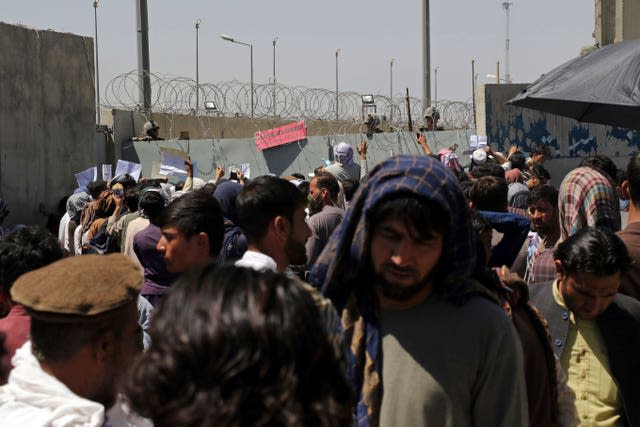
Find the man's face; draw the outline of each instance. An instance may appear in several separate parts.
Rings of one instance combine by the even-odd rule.
[[[172,272],[183,272],[199,264],[199,261],[202,257],[202,248],[198,241],[197,236],[186,237],[178,228],[171,226],[162,227],[162,235],[155,248],[163,255],[166,265],[167,271]]]
[[[546,155],[543,153],[534,153],[536,154],[532,154],[531,159],[534,164],[544,164],[546,160]]]
[[[317,186],[317,179],[313,178],[310,182],[309,188],[308,205],[311,216],[321,211],[324,205],[324,201],[323,198],[327,190],[326,189],[322,189]]]
[[[531,222],[531,226],[532,230],[544,236],[553,234],[556,229],[559,233],[559,220],[557,210],[557,208],[548,202],[543,200],[539,200],[530,204],[528,209]]]
[[[300,206],[295,209],[292,220],[291,231],[287,239],[284,250],[289,260],[289,265],[303,265],[307,263],[305,243],[308,238],[311,234],[311,232],[305,220],[306,215],[303,206]]]
[[[114,341],[107,351],[100,374],[95,376],[94,379],[97,383],[92,400],[103,404],[106,409],[112,406],[115,402],[120,381],[128,371],[133,362],[134,358],[141,352],[142,345],[139,330],[137,306],[134,301],[126,307],[122,315],[123,317],[119,335],[112,332],[114,337]]]
[[[439,263],[443,247],[443,235],[435,235],[431,240],[416,240],[418,234],[414,228],[409,229],[402,220],[395,218],[387,218],[376,226],[372,233],[370,247],[371,260],[375,274],[377,278],[377,283],[384,297],[398,301],[408,301],[420,291],[431,285],[432,274]]]
[[[574,314],[577,318],[590,320],[594,319],[607,309],[617,293],[619,287],[621,274],[619,272],[609,276],[600,277],[590,273],[577,273],[565,274],[558,271],[558,286],[561,293],[567,306]],[[560,261],[556,261],[556,268]]]

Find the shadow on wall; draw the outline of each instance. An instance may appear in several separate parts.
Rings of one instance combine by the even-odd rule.
[[[283,175],[285,170],[287,170],[300,154],[301,150],[308,144],[308,140],[305,138],[304,140],[273,148],[262,151],[266,163],[268,167],[269,172],[279,176]]]

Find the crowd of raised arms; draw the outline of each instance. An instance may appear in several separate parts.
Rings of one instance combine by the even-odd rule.
[[[332,164],[282,177],[267,175],[246,179],[240,170],[227,176],[220,166],[209,183],[194,177],[191,161],[185,161],[186,179],[182,182],[119,175],[108,181],[95,181],[65,198],[66,211],[44,228],[36,225],[4,225],[0,232],[0,424],[4,426],[447,426],[640,426],[640,246],[640,155],[632,156],[625,171],[618,169],[611,159],[600,155],[588,157],[563,177],[551,177],[544,163],[553,153],[539,145],[527,156],[514,146],[504,154],[482,146],[467,157],[456,153],[457,146],[434,153],[422,133],[417,139],[425,155],[401,155],[367,166],[367,143],[334,145]],[[11,207],[0,199],[0,226]]]

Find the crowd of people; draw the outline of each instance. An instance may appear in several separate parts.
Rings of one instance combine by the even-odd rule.
[[[222,167],[210,183],[193,177],[191,161],[186,161],[187,179],[174,185],[161,178],[136,180],[127,174],[92,183],[69,197],[56,235],[34,224],[17,227],[0,238],[0,418],[6,426],[203,426],[414,426],[640,426],[640,384],[634,375],[640,368],[640,156],[631,157],[626,171],[619,170],[610,158],[600,155],[588,156],[554,188],[544,162],[553,155],[546,147],[535,147],[528,157],[515,146],[504,155],[488,146],[477,148],[465,162],[455,146],[433,153],[423,133],[416,138],[425,155],[398,155],[368,168],[366,140],[354,147],[344,142],[333,146],[334,164],[317,167],[309,181],[303,173],[245,179],[240,170],[226,179]],[[0,218],[8,215],[6,204],[0,200]]]

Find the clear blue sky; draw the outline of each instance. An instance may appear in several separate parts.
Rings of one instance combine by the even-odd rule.
[[[224,33],[254,44],[255,82],[269,82],[272,74],[272,38],[277,35],[277,78],[279,82],[298,86],[335,88],[335,50],[340,47],[340,87],[345,90],[389,94],[389,60],[394,57],[394,94],[400,94],[408,86],[413,96],[420,97],[422,92],[421,0],[382,1],[338,0],[309,1],[291,0],[252,1],[246,0],[222,1],[203,0],[159,1],[149,0],[151,71],[195,78],[195,20],[201,17],[200,42],[200,81],[212,83],[237,79],[249,82],[249,48],[220,40],[219,34]],[[496,61],[504,62],[505,15],[500,0],[431,0],[432,68],[438,66],[438,99],[467,100],[471,97],[471,60],[475,59],[479,83],[490,82],[486,74],[495,72]],[[585,0],[512,0],[511,15],[511,73],[513,82],[531,82],[541,74],[578,55],[581,47],[593,44],[594,2]],[[101,0],[98,8],[101,90],[113,77],[137,68],[135,0]],[[89,36],[94,35],[93,0],[28,0],[19,2],[4,1],[0,13],[0,21]]]

